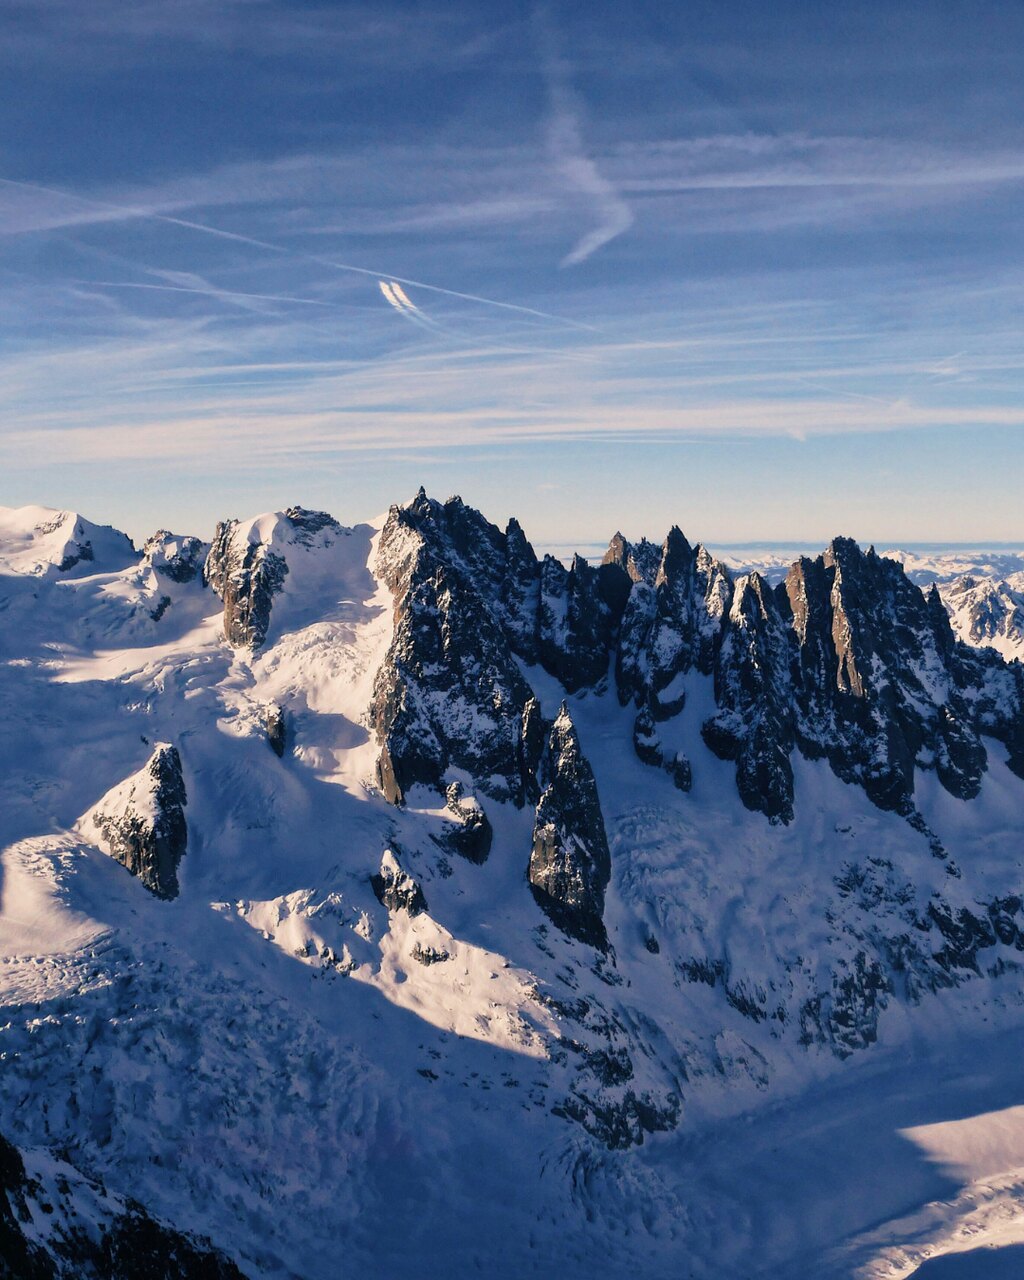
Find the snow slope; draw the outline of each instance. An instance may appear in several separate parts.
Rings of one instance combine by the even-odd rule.
[[[495,840],[483,867],[446,852],[444,798],[418,787],[402,809],[387,804],[373,783],[377,749],[366,712],[393,633],[394,598],[374,572],[379,524],[307,536],[279,512],[238,524],[231,537],[271,547],[288,565],[259,648],[224,643],[223,602],[198,576],[180,582],[80,518],[33,508],[2,514],[0,556],[0,1129],[43,1167],[49,1150],[178,1229],[206,1235],[251,1277],[496,1276],[792,1277],[902,1277],[981,1242],[1006,1253],[1024,1240],[1024,1149],[1019,1112],[1024,990],[1017,948],[991,947],[978,971],[908,970],[907,992],[862,992],[870,1035],[851,1057],[806,1035],[797,1013],[837,965],[852,974],[872,938],[910,929],[900,911],[940,898],[959,910],[1024,887],[1023,789],[993,741],[979,799],[961,802],[921,773],[917,807],[966,874],[958,879],[899,814],[883,812],[820,761],[796,760],[794,823],[773,826],[738,802],[732,766],[707,751],[699,727],[715,705],[710,677],[686,675],[687,712],[660,729],[694,764],[691,793],[636,759],[632,711],[601,687],[567,698],[600,794],[613,862],[605,916],[613,950],[605,957],[553,930],[527,890],[532,814],[486,799]],[[160,902],[106,853],[83,818],[137,775],[158,743],[174,743],[183,763],[189,835],[177,899]],[[382,869],[416,881],[424,910],[387,909],[370,881]],[[602,1139],[632,1094],[658,1121],[617,1147]],[[549,720],[567,695],[552,675],[523,666]],[[268,741],[268,708],[284,711],[285,749],[280,757]],[[95,555],[61,571],[69,545],[89,541]]]

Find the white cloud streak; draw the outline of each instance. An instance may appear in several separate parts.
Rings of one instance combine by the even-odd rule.
[[[583,139],[581,103],[571,84],[568,64],[557,54],[551,24],[543,11],[538,11],[535,24],[540,36],[542,67],[550,105],[550,114],[546,130],[547,147],[556,170],[571,189],[583,195],[598,224],[581,237],[560,264],[563,268],[579,264],[630,228],[634,220],[631,209],[586,149]]]

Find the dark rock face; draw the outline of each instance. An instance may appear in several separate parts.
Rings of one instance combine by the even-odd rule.
[[[447,807],[454,820],[442,838],[443,847],[479,865],[485,862],[490,851],[493,839],[493,830],[485,812],[475,799],[466,797],[461,783],[455,781],[446,789]]]
[[[218,523],[203,570],[204,580],[224,601],[224,632],[226,640],[235,648],[258,648],[266,641],[274,598],[282,590],[289,568],[285,555],[260,540],[252,540],[256,530],[243,531],[236,519]],[[282,543],[287,546],[310,547],[316,538],[326,532],[341,535],[345,532],[330,514],[306,510],[298,506],[289,508],[280,515]]]
[[[921,594],[896,563],[862,551],[849,539],[836,539],[821,557],[797,561],[783,586],[773,591],[756,575],[733,581],[724,567],[672,529],[653,577],[649,552],[637,553],[617,534],[604,560],[612,579],[607,596],[621,602],[627,577],[631,583],[618,628],[615,653],[616,681],[620,701],[640,706],[634,737],[638,756],[655,767],[666,767],[655,725],[679,714],[685,706],[685,676],[692,670],[713,675],[717,710],[702,726],[703,741],[720,757],[737,761],[737,787],[745,804],[785,823],[793,817],[792,750],[827,760],[841,779],[862,786],[877,805],[913,816],[914,768],[934,768],[943,787],[964,800],[977,794],[987,762],[980,734],[989,733],[1007,743],[1013,768],[1024,775],[1024,681],[994,653],[970,650],[956,641],[938,593]]]
[[[575,556],[568,571],[557,559],[547,555],[541,565],[537,652],[541,664],[571,692],[596,684],[607,673],[612,635],[616,619],[602,596],[600,573],[580,556]]]
[[[183,809],[187,801],[179,754],[175,747],[163,743],[157,747],[144,769],[106,796],[91,816],[96,827],[109,847],[110,854],[158,897],[168,899],[176,897],[179,891],[177,868],[187,848],[187,826]]]
[[[701,727],[705,743],[721,758],[737,761],[737,788],[745,806],[765,813],[770,819],[789,823],[793,816],[793,775],[789,757],[793,744],[792,702],[789,678],[789,637],[772,592],[758,574],[737,580],[728,620],[715,660],[715,697],[720,710]]]
[[[425,966],[430,966],[435,964],[447,962],[452,958],[447,949],[421,945],[418,941],[414,946],[411,954],[414,959]]]
[[[76,550],[65,555],[57,566],[61,572],[66,571],[83,562],[93,562],[94,554],[91,544],[88,540],[83,540]]]
[[[57,1275],[56,1263],[41,1246],[28,1239],[24,1233],[24,1224],[31,1222],[26,1171],[20,1154],[16,1148],[0,1135],[0,1279],[5,1280],[49,1280]]]
[[[407,590],[397,605],[395,631],[388,658],[376,681],[373,706],[374,721],[382,748],[379,770],[380,786],[390,801],[400,804],[409,788],[418,783],[442,790],[444,774],[450,767],[462,768],[477,778],[484,793],[521,804],[531,785],[532,763],[525,758],[523,735],[524,713],[532,695],[489,612],[458,574],[442,567],[426,554],[411,574]]]
[[[375,897],[391,912],[404,911],[413,917],[427,911],[427,903],[419,883],[402,869],[392,851],[386,850],[382,857],[379,873],[370,878]]]
[[[99,1182],[85,1178],[65,1161],[57,1160],[57,1175],[52,1186],[45,1186],[28,1176],[22,1154],[0,1135],[0,1280],[132,1280],[146,1276],[158,1280],[244,1280],[243,1273],[203,1237],[183,1234],[154,1219],[138,1203],[109,1196]],[[80,1190],[93,1215],[97,1206],[105,1215],[93,1226],[76,1220],[75,1193]],[[42,1240],[32,1227],[33,1219],[49,1223]]]
[[[550,731],[545,762],[546,785],[537,807],[528,879],[538,904],[561,930],[584,942],[604,949],[608,943],[603,919],[604,899],[611,872],[610,855],[593,772],[580,749],[579,739],[564,703]]]
[[[146,541],[143,550],[143,564],[150,566],[157,572],[178,584],[184,584],[194,580],[201,574],[207,547],[198,537],[175,535],[165,530],[159,530]]]
[[[311,546],[316,535],[326,530],[340,534],[344,531],[332,515],[326,512],[309,510],[299,506],[293,506],[286,509],[283,514],[290,527],[292,541],[300,545]]]
[[[978,793],[986,758],[969,705],[972,681],[972,656],[955,642],[944,610],[911,583],[898,563],[861,550],[849,539],[835,539],[821,558],[796,562],[783,587],[796,643],[794,674],[797,742],[808,757],[826,757],[839,777],[863,786],[872,800],[882,808],[911,812],[915,765],[935,767],[942,784],[955,795],[967,799]]]
[[[417,783],[444,792],[455,823],[437,839],[471,861],[482,862],[490,850],[492,832],[485,814],[446,779],[451,769],[469,773],[482,794],[520,806],[537,800],[544,780],[530,865],[530,880],[553,920],[575,936],[604,943],[603,896],[609,876],[609,854],[594,781],[566,712],[550,731],[515,657],[534,658],[563,673],[570,684],[600,679],[607,669],[615,615],[602,596],[599,572],[578,558],[569,570],[549,558],[540,566],[515,521],[503,533],[455,498],[441,505],[420,492],[411,505],[391,510],[378,549],[378,570],[395,594],[395,627],[391,647],[375,682],[372,713],[380,747],[376,777],[384,795],[398,805]]]
[[[205,582],[224,600],[224,632],[226,640],[234,647],[258,648],[265,639],[269,626],[273,597],[282,587],[289,568],[284,558],[261,543],[246,542],[240,547],[236,536],[238,521],[218,523],[204,569]]]
[[[648,707],[643,707],[636,716],[633,733],[633,745],[638,758],[646,764],[665,769],[672,778],[675,785],[684,792],[689,791],[692,785],[692,770],[689,762],[683,754],[678,752],[667,752],[663,746],[655,719]]]
[[[982,733],[1005,742],[1011,767],[1024,776],[1024,668],[956,641],[938,593],[922,594],[898,564],[837,538],[821,556],[794,564],[785,583],[773,589],[756,573],[734,579],[723,565],[673,527],[661,547],[615,535],[599,567],[576,557],[570,566],[537,557],[515,520],[502,531],[454,497],[441,505],[421,492],[409,506],[392,508],[379,545],[378,570],[396,595],[393,643],[376,681],[372,712],[379,745],[378,783],[396,805],[417,784],[445,793],[455,771],[470,775],[479,794],[518,805],[540,802],[529,880],[560,928],[603,945],[602,910],[607,849],[598,803],[584,802],[590,766],[577,772],[576,809],[568,821],[559,754],[534,698],[525,664],[538,663],[570,693],[601,689],[612,667],[619,702],[636,708],[633,741],[637,756],[688,792],[692,782],[692,764],[672,747],[667,723],[686,713],[687,690],[701,677],[712,677],[715,707],[699,727],[707,747],[735,764],[738,793],[746,806],[781,824],[794,819],[793,751],[827,761],[839,778],[863,788],[875,804],[902,814],[927,836],[913,799],[915,770],[933,768],[943,787],[964,800],[977,794],[986,765]],[[453,811],[459,822],[440,839],[474,861],[486,857],[490,829]]]
[[[272,749],[279,758],[284,756],[287,744],[287,719],[283,708],[276,704],[269,704],[266,709],[266,716],[265,720],[267,740]]]
[[[649,542],[629,551],[634,584],[622,615],[616,659],[616,679],[620,702],[646,703],[655,719],[667,719],[681,712],[686,698],[679,679],[694,669],[706,674],[712,670],[716,639],[731,601],[732,585],[725,567],[711,557],[703,547],[692,548],[680,531],[672,528],[656,560]]]
[[[532,693],[513,656],[503,624],[504,564],[503,534],[454,499],[443,506],[420,495],[409,507],[392,509],[379,543],[378,569],[395,594],[395,628],[391,647],[375,682],[372,715],[381,749],[377,780],[388,800],[400,804],[409,788],[418,783],[444,791],[444,773],[453,766],[472,774],[484,794],[521,804],[536,794],[537,734],[531,727]]]

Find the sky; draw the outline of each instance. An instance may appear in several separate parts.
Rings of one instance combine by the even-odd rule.
[[[1024,4],[1013,2],[690,3],[306,4],[264,0],[0,0],[0,504],[66,507],[143,537],[157,526],[208,536],[216,520],[302,503],[356,524],[425,487],[435,497],[458,493],[499,523],[514,513],[537,543],[662,534],[673,522],[704,541],[823,540],[841,532],[868,542],[1023,540],[1024,464]]]

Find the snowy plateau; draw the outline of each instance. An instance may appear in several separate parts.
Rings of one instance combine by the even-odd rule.
[[[378,521],[350,527],[303,507],[218,524],[210,539],[159,531],[144,545],[68,511],[0,507],[0,1276],[342,1280],[583,1278],[865,1280],[1024,1276],[1024,559],[1016,553],[866,552],[846,537],[811,555],[712,553],[674,529],[659,543],[614,538],[599,557],[538,556],[515,520],[501,530],[456,497],[439,503],[422,492]]]

